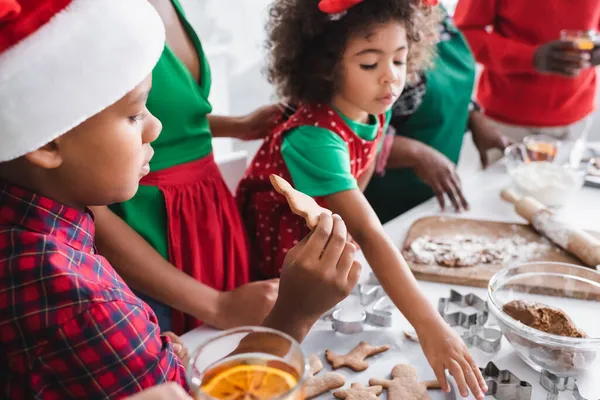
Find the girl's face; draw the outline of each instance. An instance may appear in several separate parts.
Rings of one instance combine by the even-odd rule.
[[[333,99],[333,105],[349,118],[359,121],[366,122],[369,114],[377,115],[389,110],[404,88],[406,77],[406,65],[408,50],[408,46],[405,28],[400,22],[393,21],[372,27],[369,31],[349,37],[340,65],[341,76],[338,81],[336,94]]]

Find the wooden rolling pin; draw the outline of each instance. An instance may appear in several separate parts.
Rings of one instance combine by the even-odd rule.
[[[586,266],[600,270],[600,240],[586,232],[559,221],[554,218],[554,214],[545,206],[541,203],[533,198],[528,196],[522,197],[512,189],[503,189],[500,196],[506,201],[515,205],[516,212],[530,223],[534,229],[560,247],[566,251],[580,259]]]

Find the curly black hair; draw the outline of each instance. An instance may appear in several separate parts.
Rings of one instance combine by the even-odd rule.
[[[318,7],[319,0],[274,0],[269,12],[267,50],[269,51],[268,80],[277,87],[277,93],[282,99],[291,103],[325,103],[330,102],[335,92],[337,83],[336,73],[348,39],[354,35],[366,32],[374,26],[395,20],[400,22],[405,26],[409,48],[407,63],[407,79],[410,83],[426,68],[431,65],[439,31],[438,24],[442,18],[438,9],[420,5],[422,0],[365,0],[351,8],[341,18],[334,20],[328,15],[320,11]]]

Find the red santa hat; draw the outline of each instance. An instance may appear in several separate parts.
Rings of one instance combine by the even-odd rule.
[[[12,160],[37,149],[65,133],[117,101],[138,85],[150,74],[164,47],[165,33],[161,19],[147,0],[0,0],[0,162]]]

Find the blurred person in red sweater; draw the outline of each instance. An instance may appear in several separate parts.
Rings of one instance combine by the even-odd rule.
[[[478,62],[483,65],[483,71],[479,82],[477,98],[490,122],[505,135],[520,142],[526,136],[538,134],[549,135],[564,142],[560,152],[572,164],[578,164],[583,154],[587,133],[591,125],[596,95],[596,71],[594,67],[600,64],[600,47],[597,42],[593,50],[579,50],[575,42],[561,39],[561,30],[600,30],[600,0],[579,0],[570,3],[563,0],[533,1],[489,0],[459,0],[454,17],[455,22],[465,35]]]

